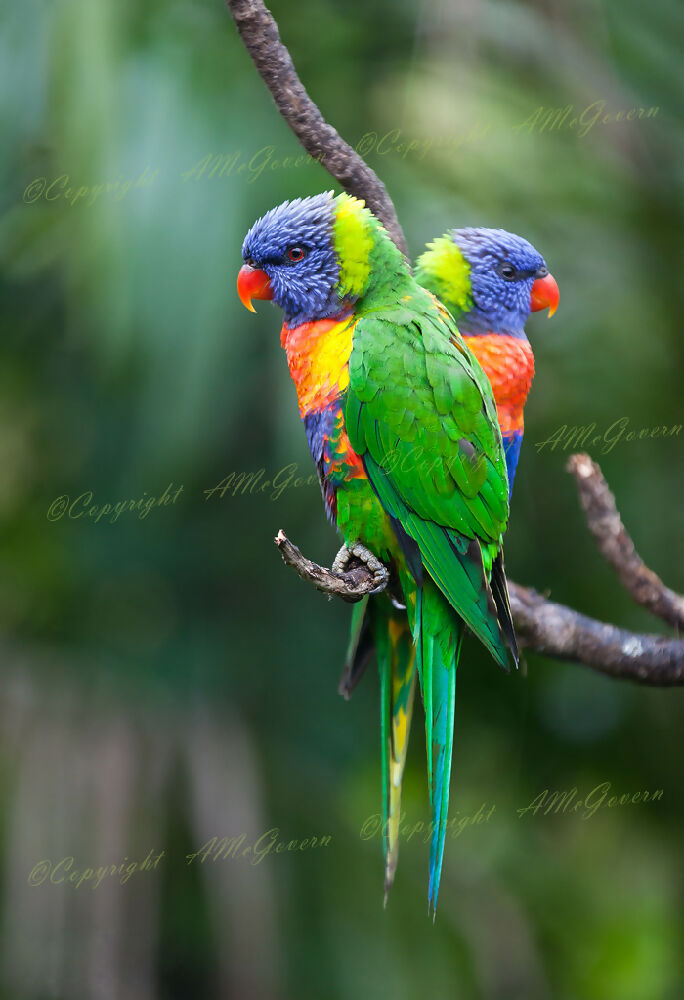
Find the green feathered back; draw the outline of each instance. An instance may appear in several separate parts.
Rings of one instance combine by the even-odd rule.
[[[403,297],[402,305],[364,311],[355,328],[345,420],[352,447],[363,458],[367,474],[385,510],[398,521],[419,550],[423,564],[460,616],[503,666],[507,660],[496,608],[486,579],[499,549],[508,518],[508,485],[503,447],[489,382],[460,336],[450,315],[414,282],[415,288]]]

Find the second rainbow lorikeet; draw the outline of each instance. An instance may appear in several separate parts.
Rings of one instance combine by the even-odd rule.
[[[524,329],[530,312],[548,308],[550,317],[555,312],[559,299],[558,286],[538,251],[524,238],[500,229],[465,228],[453,230],[429,244],[416,263],[415,277],[420,284],[434,293],[452,313],[462,334],[484,370],[492,386],[505,448],[510,492],[512,490],[524,432],[523,412],[534,374],[534,356]]]
[[[466,228],[453,230],[429,244],[416,263],[415,279],[445,304],[457,322],[459,330],[480,363],[491,384],[504,444],[510,492],[513,486],[523,435],[523,411],[534,374],[534,357],[524,329],[530,312],[548,308],[551,316],[559,302],[558,286],[538,251],[524,238],[500,229]],[[373,597],[353,608],[352,632],[339,692],[348,698],[373,655],[375,637],[381,634],[388,649],[379,655],[392,661],[392,682],[398,694],[392,705],[409,721],[402,728],[402,741],[395,741],[392,762],[393,793],[396,803],[391,827],[387,871],[390,882],[395,867],[398,848],[398,818],[401,784],[406,758],[414,688],[414,664],[410,654],[410,627],[406,613]]]
[[[349,551],[376,570],[378,558],[392,569],[391,592],[380,595],[376,606],[406,610],[411,630],[406,642],[393,643],[391,620],[380,618],[382,627],[374,630],[381,680],[386,869],[387,888],[396,864],[400,779],[396,781],[397,750],[408,737],[414,654],[424,702],[432,831],[428,900],[435,911],[443,861],[453,737],[456,671],[465,629],[472,631],[502,667],[507,668],[507,647],[517,657],[502,556],[502,536],[508,520],[508,483],[503,446],[489,382],[458,332],[449,312],[411,277],[406,260],[361,200],[330,193],[277,206],[254,224],[245,238],[237,292],[249,309],[253,298],[273,299],[286,313],[281,335],[328,514],[340,530]]]

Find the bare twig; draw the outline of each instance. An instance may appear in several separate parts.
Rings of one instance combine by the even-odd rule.
[[[307,152],[319,161],[347,192],[365,200],[367,206],[384,226],[397,246],[408,259],[407,243],[393,204],[382,182],[357,152],[342,139],[334,127],[326,122],[317,106],[308,95],[297,74],[288,50],[281,42],[276,22],[261,0],[226,0],[242,40],[260,75],[266,84],[282,116]]]
[[[329,595],[338,596],[347,602],[354,603],[362,599],[365,595],[383,590],[389,581],[389,571],[385,583],[379,585],[366,565],[357,560],[352,562],[352,568],[343,573],[338,574],[311,561],[302,555],[301,551],[288,538],[280,529],[274,540],[285,563],[295,569],[302,579],[313,584],[318,590]]]
[[[635,601],[676,628],[684,628],[684,598],[664,585],[658,576],[644,564],[622,522],[613,496],[598,465],[586,453],[577,453],[568,458],[567,468],[576,479],[581,505],[585,513],[588,526],[603,557],[616,570],[623,585]]]

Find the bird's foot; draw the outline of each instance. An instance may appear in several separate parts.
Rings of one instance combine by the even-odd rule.
[[[332,565],[332,572],[336,574],[341,575],[348,571],[350,562],[355,559],[367,567],[373,578],[375,586],[369,593],[375,593],[384,589],[389,581],[389,572],[380,560],[362,544],[357,542],[350,547],[343,545],[338,552]]]
[[[343,574],[346,570],[351,557],[351,550],[344,544],[338,551],[332,564],[331,571],[336,574],[339,575]]]

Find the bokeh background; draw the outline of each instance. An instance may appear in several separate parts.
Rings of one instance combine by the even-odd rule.
[[[270,101],[220,0],[23,0],[0,13],[2,143],[0,405],[0,995],[5,1000],[207,998],[282,1000],[537,998],[571,1000],[672,1000],[683,996],[682,691],[641,688],[530,654],[516,675],[505,676],[470,642],[460,668],[452,788],[452,815],[472,816],[484,803],[492,818],[449,840],[437,922],[426,919],[428,846],[419,835],[403,843],[396,885],[383,911],[381,842],[359,832],[380,805],[377,678],[372,670],[348,704],[336,692],[350,610],[317,594],[282,565],[271,539],[282,526],[309,556],[329,564],[338,542],[323,515],[317,486],[289,484],[280,495],[208,492],[232,472],[312,472],[272,308],[245,313],[234,292],[242,238],[256,217],[282,200],[335,186],[320,165],[290,162],[302,152]],[[414,255],[445,228],[479,223],[521,232],[542,251],[561,288],[561,307],[552,321],[535,315],[528,328],[538,362],[506,551],[508,574],[592,615],[639,631],[665,628],[631,603],[595,550],[564,466],[570,447],[537,447],[560,428],[596,424],[598,434],[623,417],[631,430],[684,424],[682,400],[681,73],[674,0],[583,1],[303,0],[272,5],[302,78],[327,118],[367,156],[390,190]],[[682,589],[682,434],[594,449],[642,556],[674,588]],[[658,800],[579,816],[519,812],[546,788],[587,792],[603,781],[616,793],[663,790]],[[247,860],[185,860],[213,838],[245,833],[247,844],[275,826],[285,842],[329,835],[329,846]],[[164,850],[157,868],[75,887],[30,876],[39,862],[74,857],[73,870],[141,861]],[[422,724],[417,714],[406,782],[405,812],[412,825],[428,818]],[[59,497],[102,504],[159,497],[168,487],[176,502],[101,519],[60,515]],[[585,129],[543,126],[536,109],[566,108],[592,121],[600,101],[612,119]]]

